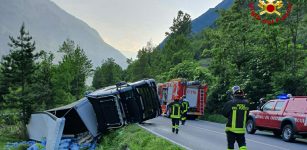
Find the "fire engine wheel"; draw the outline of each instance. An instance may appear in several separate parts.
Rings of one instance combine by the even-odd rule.
[[[187,118],[189,120],[197,120],[195,119],[199,116],[195,115],[188,115]]]
[[[285,125],[283,128],[282,132],[282,136],[283,140],[287,142],[291,142],[295,140],[294,134],[295,134],[292,126],[288,124],[289,125]]]
[[[251,119],[250,118],[247,122],[246,129],[247,133],[252,134],[254,134],[256,131],[254,121]]]

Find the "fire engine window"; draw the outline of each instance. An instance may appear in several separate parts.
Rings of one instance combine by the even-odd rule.
[[[280,111],[283,107],[285,103],[284,101],[281,101],[277,102],[277,103],[275,107],[275,111]]]
[[[266,103],[263,107],[263,111],[269,111],[273,110],[273,105],[274,107],[275,102],[270,102]]]

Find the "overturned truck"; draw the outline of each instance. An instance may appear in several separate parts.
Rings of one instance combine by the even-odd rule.
[[[47,149],[56,149],[59,147],[59,143],[62,138],[69,137],[74,137],[80,139],[80,141],[86,141],[77,136],[82,135],[88,139],[92,139],[101,135],[112,128],[119,128],[130,123],[139,123],[156,117],[162,114],[159,99],[157,93],[156,82],[152,79],[147,80],[143,80],[128,84],[123,82],[117,84],[113,86],[103,88],[88,94],[82,99],[71,104],[57,108],[36,113],[31,115],[30,121],[27,126],[30,139],[40,141],[46,138],[47,144]]]
[[[151,79],[152,80],[144,80],[136,82],[129,84],[124,83],[120,83],[115,86],[108,87],[98,90],[87,95],[87,97],[93,106],[97,117],[98,125],[98,131],[103,132],[110,128],[117,128],[122,126],[128,123],[133,123],[142,122],[149,119],[155,118],[161,114],[161,109],[156,89],[155,81]]]

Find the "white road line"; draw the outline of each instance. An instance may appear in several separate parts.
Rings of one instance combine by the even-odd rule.
[[[177,142],[175,142],[175,141],[160,134],[154,131],[143,126],[139,124],[138,124],[140,127],[156,135],[169,141],[173,143],[182,147],[187,150],[193,150],[193,149],[181,144]]]
[[[245,139],[248,141],[249,141],[260,144],[272,147],[277,148],[281,150],[291,150],[289,149],[288,149],[281,147],[273,145],[258,141],[247,138]],[[200,127],[192,125],[188,125],[190,126],[198,128],[204,130],[215,133],[225,136],[227,134],[220,132],[216,131],[207,129]]]

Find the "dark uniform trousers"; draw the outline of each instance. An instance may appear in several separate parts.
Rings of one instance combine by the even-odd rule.
[[[172,120],[172,132],[174,132],[175,132],[175,130],[178,135],[179,128],[179,124],[181,116],[181,107],[180,103],[176,102],[175,102],[171,104],[170,104],[172,109],[171,110],[171,114],[170,116]]]
[[[228,146],[228,150],[232,150],[234,149],[234,145],[237,140],[238,145],[240,149],[246,149],[245,134],[242,134],[234,133],[230,131],[226,131],[227,137]]]
[[[183,112],[182,117],[181,115],[181,119],[182,125],[184,125],[186,120],[187,120],[187,112]]]
[[[172,132],[175,132],[175,130],[177,134],[178,132],[179,126],[180,118],[172,118]]]

